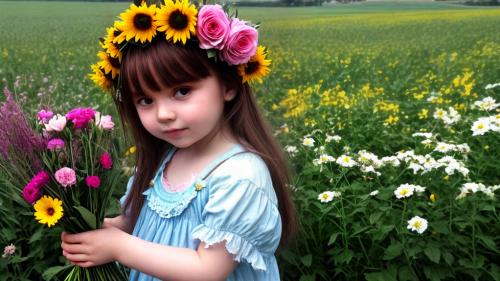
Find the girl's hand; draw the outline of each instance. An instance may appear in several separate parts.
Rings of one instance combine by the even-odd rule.
[[[70,234],[63,232],[61,236],[62,241],[61,246],[63,250],[63,255],[69,260],[71,264],[83,267],[91,267],[115,261],[120,248],[120,245],[127,234],[116,227],[105,226],[105,228],[76,234]]]

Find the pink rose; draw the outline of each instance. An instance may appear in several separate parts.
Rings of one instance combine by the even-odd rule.
[[[203,5],[198,14],[197,27],[196,33],[198,38],[200,42],[199,46],[203,49],[211,49],[213,48],[222,50],[229,34],[230,28],[230,22],[226,14],[220,5]]]
[[[52,150],[60,149],[64,148],[65,143],[64,142],[62,139],[58,138],[54,138],[50,140],[49,141],[47,145],[47,149]]]
[[[65,187],[76,184],[76,174],[74,170],[70,168],[66,167],[64,167],[55,172],[55,177],[57,182],[63,186]]]
[[[229,64],[232,65],[237,65],[247,63],[250,59],[256,53],[258,42],[258,33],[256,29],[250,26],[246,25],[246,23],[236,18],[231,20],[230,28],[230,32],[225,46],[221,52],[221,58]]]
[[[109,155],[110,154],[106,152],[102,154],[99,161],[100,161],[101,166],[105,169],[108,170],[112,168],[112,164],[113,164],[111,156]]]
[[[38,120],[42,121],[44,124],[48,122],[53,116],[53,112],[51,111],[42,110],[38,112],[37,117],[38,115]]]
[[[87,176],[85,181],[87,186],[95,189],[99,187],[101,182],[99,177],[97,176]]]

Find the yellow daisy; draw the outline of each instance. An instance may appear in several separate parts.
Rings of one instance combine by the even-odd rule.
[[[103,70],[96,64],[91,65],[91,66],[93,73],[92,73],[88,75],[93,82],[104,90],[109,90],[113,84],[113,80],[110,76],[105,74]]]
[[[271,60],[266,59],[267,54],[264,46],[258,46],[256,53],[249,61],[248,63],[244,64],[238,66],[238,71],[240,76],[242,76],[244,84],[246,82],[259,81],[257,82],[262,83],[262,77],[268,75],[270,71],[269,67],[271,63]]]
[[[127,41],[131,40],[133,38],[135,42],[139,41],[142,43],[146,42],[151,42],[153,37],[156,35],[156,27],[157,29],[155,10],[156,12],[156,5],[149,6],[145,3],[143,3],[139,6],[134,5],[136,4],[131,4],[130,8],[120,15],[120,17],[123,21],[122,32],[125,36]]]
[[[44,196],[36,202],[34,206],[35,212],[34,214],[36,219],[42,224],[47,224],[48,228],[54,225],[63,217],[63,212],[62,201],[56,198],[52,198],[48,196]]]
[[[104,39],[104,42],[100,44],[106,52],[107,53],[113,58],[118,58],[121,62],[122,54],[118,45],[118,44],[113,42],[117,36],[121,35],[121,31],[120,31],[114,27],[109,27],[111,28],[107,28],[107,35]]]
[[[98,57],[102,60],[98,62],[98,66],[102,68],[103,69],[105,74],[107,74],[111,73],[112,80],[113,79],[119,74],[120,68],[120,61],[118,58],[114,58],[109,55],[105,52],[101,51],[98,53]]]
[[[165,32],[167,41],[173,37],[173,44],[180,40],[184,44],[186,44],[187,39],[190,39],[191,35],[195,35],[195,28],[197,20],[196,16],[198,12],[196,8],[193,4],[189,4],[188,0],[175,1],[167,0],[166,5],[162,5],[156,12],[158,31]]]

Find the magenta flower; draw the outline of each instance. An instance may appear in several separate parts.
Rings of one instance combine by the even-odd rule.
[[[99,177],[97,176],[87,176],[85,180],[87,186],[95,189],[99,187],[101,182]]]
[[[232,65],[236,65],[240,64],[247,63],[250,59],[256,53],[258,41],[258,33],[256,29],[250,26],[246,25],[246,23],[234,17],[231,22],[230,27],[231,27],[229,35],[225,46],[221,52],[221,58],[229,64]]]
[[[42,172],[37,173],[25,187],[22,192],[23,197],[28,203],[32,204],[38,200],[38,199],[41,194],[41,190],[44,185],[48,183],[50,178],[48,173],[44,171],[40,171]]]
[[[65,141],[59,138],[54,138],[50,140],[49,141],[47,145],[47,149],[52,150],[60,149],[64,148],[65,143],[63,142]]]
[[[38,120],[42,121],[42,123],[46,124],[53,116],[54,115],[52,111],[40,110],[37,115],[38,119]]]
[[[30,204],[34,204],[37,201],[41,194],[41,189],[37,188],[35,185],[29,184],[23,189],[22,194],[24,200]]]
[[[223,9],[220,5],[203,5],[198,14],[197,27],[196,33],[198,38],[200,42],[199,47],[203,49],[210,49],[214,48],[219,50],[223,49],[225,43],[229,34],[230,28],[230,22],[226,14]]]
[[[66,167],[64,167],[55,172],[55,177],[57,182],[63,186],[65,187],[76,184],[76,174],[74,170],[70,168]]]
[[[66,114],[67,121],[68,120],[72,121],[76,129],[84,128],[87,126],[89,122],[93,119],[95,115],[95,111],[91,108],[74,108],[76,109],[72,109],[69,113]]]
[[[109,153],[105,152],[101,155],[101,156],[99,161],[101,165],[104,169],[108,170],[112,168],[112,163],[113,165],[112,159]]]

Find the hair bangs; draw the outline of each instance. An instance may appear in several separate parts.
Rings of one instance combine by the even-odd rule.
[[[139,46],[130,49],[124,59],[121,71],[123,89],[126,95],[132,95],[146,91],[158,92],[165,88],[171,88],[181,84],[200,80],[209,76],[214,67],[210,62],[205,51],[193,46],[178,46],[161,40],[146,48]]]

